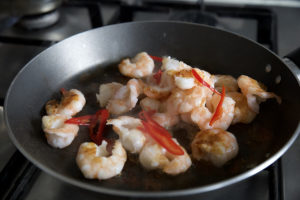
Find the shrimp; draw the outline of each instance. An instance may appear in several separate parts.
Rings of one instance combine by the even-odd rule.
[[[232,123],[233,124],[239,123],[239,122],[247,124],[252,122],[256,116],[257,114],[256,112],[252,111],[248,105],[247,100],[247,98],[242,94],[238,92],[230,92],[226,94],[233,99],[236,102],[234,110],[234,117]]]
[[[188,124],[194,125],[195,123],[192,121],[191,116],[191,112],[186,113],[180,114],[180,119],[184,122]]]
[[[179,155],[181,156],[171,154],[166,151],[166,149],[165,149],[158,144],[152,141],[148,141],[145,145],[139,155],[139,161],[141,162],[142,166],[149,170],[160,169],[164,172],[171,175],[176,175],[184,172],[189,169],[192,163],[190,158],[189,156],[183,147],[181,147],[184,151],[184,155]],[[176,139],[172,139],[177,143]]]
[[[103,141],[101,145],[99,146],[92,142],[86,142],[81,144],[78,152],[76,158],[76,162],[81,171],[86,178],[91,179],[97,179],[101,180],[108,179],[120,174],[122,170],[127,159],[127,154],[120,141],[116,140],[113,146],[111,156],[107,149],[107,142]]]
[[[265,86],[253,79],[247,76],[243,75],[241,75],[237,80],[238,85],[241,90],[242,93],[246,96],[247,100],[249,106],[254,112],[259,113],[259,105],[260,103],[265,101],[270,98],[275,98],[280,105],[281,101],[281,98],[275,94],[271,92],[267,92],[264,88],[265,88]]]
[[[105,107],[106,106],[108,102],[116,92],[118,90],[123,86],[122,84],[114,82],[111,83],[103,84],[100,85],[99,90],[99,94],[96,94],[96,98],[98,99],[98,103],[99,102],[101,107]]]
[[[239,148],[235,137],[232,133],[225,131],[221,129],[210,129],[208,130],[203,130],[198,132],[191,144],[192,152],[192,157],[197,160],[204,160],[210,162],[215,166],[220,167],[230,160],[234,158],[238,153]]]
[[[183,90],[189,89],[193,88],[196,84],[195,78],[193,77],[191,69],[182,69],[184,70],[177,71],[173,73],[172,72],[174,79],[175,85],[179,88]]]
[[[42,121],[42,126],[46,136],[48,144],[56,148],[63,148],[71,144],[75,137],[76,137],[79,130],[79,126],[77,125],[71,124],[67,124],[63,123],[69,118],[67,116],[61,115],[52,115],[48,116],[43,116]]]
[[[78,90],[76,89],[72,89],[68,91],[63,90],[63,96],[60,102],[59,102],[56,100],[51,100],[47,102],[46,107],[46,111],[48,115],[59,114],[70,116],[73,116],[80,112],[84,106],[86,102],[84,95]]]
[[[173,59],[170,57],[163,57],[162,64],[161,69],[162,67],[162,70],[171,72],[178,71],[186,69],[191,69],[191,67],[183,62],[181,61],[175,60],[177,59]]]
[[[180,61],[178,61],[169,57],[164,57],[162,63],[162,69],[166,71],[167,73],[173,77],[175,85],[179,88],[183,90],[190,89],[194,87],[195,85],[199,84],[195,79],[192,73],[192,67]],[[197,69],[199,68],[194,68],[204,81],[205,81],[211,85],[213,84],[211,77],[211,75],[207,72],[203,70]]]
[[[154,111],[156,112],[152,115],[152,119],[156,121],[158,123],[165,128],[168,128],[173,126],[179,122],[179,117],[176,115],[166,112],[166,102],[164,101],[159,101],[155,99],[152,99],[148,97],[146,97],[140,101],[141,108],[146,111]]]
[[[153,60],[147,53],[143,52],[142,52],[138,54],[130,61],[128,58],[121,61],[122,62],[118,65],[120,73],[126,76],[134,78],[140,78],[148,76],[152,73],[155,65]]]
[[[235,102],[232,98],[228,97],[225,97],[222,106],[222,113],[221,117],[217,120],[210,127],[209,123],[216,109],[221,97],[219,95],[215,94],[214,94],[211,99],[210,105],[211,103],[212,110],[209,110],[209,108],[205,106],[200,106],[195,108],[191,113],[191,120],[198,125],[198,127],[202,130],[214,128],[220,128],[224,130],[226,130],[230,125],[232,121],[234,116],[234,112]]]
[[[159,112],[161,109],[161,102],[158,100],[147,97],[144,98],[140,101],[140,105],[142,109],[142,110],[149,111],[150,111],[150,110]]]
[[[152,115],[152,119],[158,123],[165,128],[169,128],[175,125],[179,122],[180,118],[179,119],[178,115],[174,115],[169,113],[155,113]]]
[[[113,129],[119,136],[121,142],[125,149],[129,151],[131,153],[139,153],[144,145],[146,138],[144,134],[138,128],[138,127],[142,127],[142,123],[140,119],[135,118],[127,116],[121,116],[115,119],[111,119],[107,121],[107,125],[113,125]]]
[[[206,97],[210,91],[205,87],[199,86],[186,90],[182,90],[177,88],[173,90],[171,95],[167,100],[166,107],[167,105],[167,112],[171,114],[181,114],[189,112],[191,112],[194,108],[203,106],[205,104],[206,98]]]
[[[172,78],[168,73],[164,72],[162,72],[161,78],[159,84],[158,84],[153,76],[149,76],[147,79],[145,85],[144,83],[144,87],[143,91],[145,95],[151,98],[156,99],[161,99],[166,97],[169,96],[169,95],[174,87],[174,83]]]
[[[229,75],[213,75],[212,78],[214,82],[214,88],[220,92],[221,92],[222,88],[222,86],[224,86],[226,90],[226,92],[237,92],[239,89],[237,82],[237,80],[233,77]]]
[[[106,108],[110,113],[115,114],[121,114],[129,111],[133,108],[134,108],[136,104],[138,101],[138,97],[142,92],[142,86],[139,80],[135,79],[130,79],[127,83],[126,85],[121,86],[115,83],[113,83],[110,85],[105,84],[104,86],[100,86],[100,88],[102,87],[103,88],[103,92],[100,91],[100,94],[97,95],[98,100],[102,106],[106,104]],[[115,89],[110,90],[111,87]]]

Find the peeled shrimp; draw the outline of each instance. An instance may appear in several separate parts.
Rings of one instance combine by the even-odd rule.
[[[197,160],[204,160],[210,162],[215,166],[220,167],[233,158],[237,155],[238,151],[238,145],[235,137],[232,133],[225,131],[221,129],[210,129],[208,130],[203,130],[197,133],[191,145],[192,151],[192,157]]]
[[[167,105],[167,112],[171,114],[181,114],[189,112],[191,112],[194,108],[203,106],[205,104],[206,98],[208,94],[210,92],[206,87],[198,86],[196,87],[191,88],[193,89],[184,90],[178,89],[178,88],[173,90],[171,95],[167,100],[166,107]]]
[[[174,84],[179,88],[183,90],[190,89],[194,87],[195,85],[199,84],[196,80],[192,74],[192,67],[180,61],[178,61],[169,57],[164,57],[162,63],[163,63],[161,68],[166,72],[173,77],[174,81]],[[194,68],[198,73],[202,79],[211,85],[213,84],[211,77],[211,75],[207,72],[203,70],[197,69],[199,68]]]
[[[247,99],[244,95],[238,92],[230,92],[226,94],[233,99],[236,102],[234,110],[234,117],[232,123],[233,124],[239,123],[243,123],[247,124],[252,122],[256,116],[258,114],[256,113],[250,109],[249,105],[248,107]]]
[[[179,61],[170,57],[163,57],[162,64],[162,70],[171,72],[178,71],[186,69],[191,69],[191,67],[183,62],[181,61]]]
[[[168,73],[164,72],[162,72],[161,78],[159,84],[157,84],[156,80],[151,76],[148,77],[145,84],[144,83],[144,87],[143,91],[145,95],[151,98],[155,99],[159,99],[167,97],[171,92],[174,87],[173,79],[172,78]]]
[[[141,82],[136,79],[130,79],[127,83],[126,85],[116,84],[118,83],[113,83],[105,84],[100,86],[100,94],[97,95],[97,98],[100,103],[100,105],[106,105],[106,110],[107,108],[109,112],[113,114],[121,114],[129,111],[133,108],[134,108],[136,104],[138,101],[138,97],[142,92],[142,87]]]
[[[142,166],[149,170],[160,169],[164,172],[171,175],[176,175],[185,172],[190,167],[192,163],[190,158],[188,154],[186,152],[182,146],[182,148],[184,151],[184,155],[179,156],[168,153],[165,149],[155,142],[150,141],[145,144],[145,145],[139,155],[139,161],[141,162]],[[177,142],[175,139],[174,140]]]
[[[154,68],[154,62],[152,58],[146,53],[144,52],[142,52],[138,54],[130,61],[128,58],[123,60],[122,61],[118,66],[121,73],[122,74],[129,77],[136,78],[140,78],[145,77],[151,74]]]
[[[108,102],[116,92],[118,90],[123,86],[122,84],[114,82],[111,83],[103,84],[100,85],[99,90],[99,94],[96,94],[96,96],[99,102],[101,107],[105,107],[106,106]]]
[[[86,102],[84,95],[78,90],[76,89],[71,89],[71,90],[63,92],[63,96],[60,102],[59,102],[56,100],[51,100],[47,102],[46,107],[46,111],[48,115],[59,114],[70,116],[76,115],[77,113],[81,111],[84,106]]]
[[[168,113],[155,113],[152,115],[152,119],[158,123],[165,128],[169,128],[175,125],[179,122],[180,119],[178,115],[176,115]]]
[[[142,109],[142,110],[149,111],[150,111],[150,110],[159,112],[161,109],[161,102],[158,100],[147,97],[144,98],[140,101],[140,105]]]
[[[220,128],[224,130],[226,130],[230,125],[232,121],[234,116],[234,112],[235,102],[232,98],[228,97],[225,97],[222,106],[222,113],[221,117],[217,120],[210,127],[209,123],[216,109],[221,97],[219,95],[215,94],[214,94],[212,98],[210,103],[212,108],[211,107],[212,110],[205,106],[200,106],[195,108],[191,113],[191,120],[198,125],[198,127],[202,130],[204,130],[214,128]]]
[[[247,76],[243,75],[241,75],[237,80],[238,85],[240,88],[243,94],[246,96],[247,100],[249,106],[254,112],[259,113],[259,103],[263,102],[270,98],[276,98],[277,102],[280,103],[281,103],[281,98],[275,94],[271,92],[268,92],[263,88],[266,87],[259,83],[255,80]]]
[[[214,84],[214,88],[220,92],[221,92],[222,88],[222,86],[224,86],[226,90],[226,92],[237,92],[239,89],[237,82],[237,80],[233,77],[229,75],[213,75],[212,78],[213,79],[215,83]]]
[[[171,114],[167,112],[166,111],[166,102],[164,101],[159,101],[155,99],[152,99],[148,97],[146,97],[140,101],[140,105],[142,109],[142,110],[149,111],[154,111],[156,112],[152,115],[152,119],[158,123],[165,128],[169,128],[173,126],[178,123],[180,119],[179,119],[178,115]]]
[[[175,85],[179,88],[183,90],[189,89],[193,88],[196,84],[197,83],[194,77],[193,77],[191,69],[182,69],[184,70],[177,71],[172,73],[174,78]]]
[[[71,124],[67,124],[63,123],[69,118],[67,116],[61,115],[52,115],[48,116],[43,116],[42,121],[43,130],[45,133],[47,139],[48,145],[49,143],[52,147],[59,148],[63,148],[71,144],[71,143],[77,135],[79,129],[78,125]]]
[[[213,85],[214,81],[212,78],[211,74],[204,70],[202,70],[198,68],[192,68],[188,69],[184,69],[179,71],[171,72],[167,72],[170,74],[174,77],[175,85],[179,88],[183,90],[190,89],[197,85],[202,86],[202,84],[198,82],[195,78],[192,73],[192,69],[194,69],[202,79],[210,85]],[[207,90],[209,89],[207,88],[206,88]]]
[[[139,153],[141,150],[146,140],[146,138],[144,134],[137,128],[142,126],[141,120],[140,119],[127,116],[121,116],[115,119],[111,119],[107,121],[107,125],[113,125],[113,129],[119,136],[121,142],[125,149],[132,153]]]
[[[101,145],[99,146],[92,142],[86,142],[81,144],[78,152],[76,157],[76,161],[78,166],[85,177],[89,179],[97,179],[101,180],[108,179],[115,176],[120,174],[122,170],[127,159],[126,152],[122,146],[120,141],[116,140],[112,150],[112,154],[110,155],[106,148],[107,148],[107,142],[103,141]]]

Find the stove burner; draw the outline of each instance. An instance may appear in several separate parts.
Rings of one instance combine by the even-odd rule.
[[[170,20],[183,21],[209,25],[212,26],[217,26],[218,24],[217,16],[213,14],[208,12],[198,11],[185,11],[187,12],[177,13],[170,16]]]
[[[43,14],[26,16],[22,17],[18,24],[19,26],[28,30],[39,29],[47,28],[48,27],[55,24],[59,19],[60,15],[60,14],[58,10],[56,10],[46,13]]]

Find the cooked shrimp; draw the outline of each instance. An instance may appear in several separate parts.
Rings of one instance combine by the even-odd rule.
[[[182,62],[176,61],[174,65],[172,61],[166,61],[166,65],[163,64],[162,69],[165,69],[166,72],[173,77],[175,85],[179,88],[183,90],[190,89],[194,87],[195,86],[200,84],[194,77],[192,73],[193,68],[187,65]],[[211,75],[207,72],[198,68],[194,68],[202,79],[208,83],[208,84],[213,85],[213,80]]]
[[[96,94],[96,97],[99,102],[101,107],[105,107],[106,106],[108,102],[116,92],[118,90],[123,86],[122,84],[114,82],[111,83],[103,84],[100,85],[99,90],[99,94]]]
[[[162,64],[161,69],[162,67],[162,70],[166,71],[170,71],[170,72],[174,71],[178,71],[186,69],[191,69],[191,67],[183,62],[181,61],[175,60],[177,59],[173,59],[170,57],[163,57]]]
[[[184,122],[188,124],[192,124],[190,125],[196,124],[192,121],[191,116],[191,112],[186,113],[180,114],[180,119]]]
[[[191,113],[191,118],[193,122],[197,124],[200,129],[203,130],[214,128],[220,128],[224,130],[226,130],[230,125],[232,121],[234,116],[234,112],[235,102],[232,98],[228,97],[225,97],[222,106],[222,113],[221,117],[217,120],[210,127],[209,123],[216,109],[221,97],[219,95],[215,94],[214,94],[211,100],[212,110],[210,110],[205,106],[200,106],[195,108]]]
[[[159,112],[161,109],[161,102],[158,100],[147,97],[144,98],[140,101],[140,105],[142,109],[142,110],[149,111],[150,111],[150,110]]]
[[[239,90],[238,83],[237,85],[237,80],[233,77],[229,75],[213,75],[212,78],[213,79],[215,83],[214,84],[214,88],[220,92],[221,92],[222,88],[222,86],[224,86],[226,90],[226,92],[235,92]]]
[[[153,76],[149,76],[147,79],[145,84],[144,85],[144,89],[143,91],[145,95],[151,98],[155,99],[159,99],[167,97],[171,92],[174,87],[174,83],[172,78],[168,73],[164,72],[162,72],[161,78],[159,84],[158,84]]]
[[[48,101],[46,105],[46,111],[48,115],[59,114],[70,116],[76,115],[77,113],[81,111],[84,106],[86,102],[84,95],[78,90],[76,89],[71,89],[71,90],[63,92],[63,96],[60,102],[53,100]]]
[[[113,119],[108,120],[107,123],[109,125],[113,125],[113,129],[119,136],[121,142],[125,149],[129,151],[131,153],[139,153],[144,145],[146,138],[143,132],[142,132],[137,128],[142,126],[141,120],[139,119],[127,116],[120,116],[119,118]]]
[[[184,70],[177,71],[173,73],[172,74],[174,78],[175,85],[179,88],[183,90],[189,89],[193,88],[196,84],[197,83],[194,77],[193,77],[191,69],[182,69]]]
[[[118,66],[121,73],[122,74],[129,77],[136,78],[140,78],[148,76],[151,74],[154,68],[154,62],[152,58],[146,53],[144,52],[142,52],[138,54],[130,61],[128,58],[123,60],[122,61]]]
[[[152,115],[152,119],[156,121],[158,123],[165,128],[169,128],[173,126],[179,122],[179,117],[176,115],[166,112],[166,102],[159,101],[155,99],[152,99],[148,97],[147,97],[140,101],[141,108],[146,111],[157,111]]]
[[[142,92],[142,86],[138,80],[136,79],[131,79],[127,82],[127,86],[123,86],[118,89],[116,89],[114,93],[108,101],[106,107],[110,113],[115,114],[121,114],[129,111],[133,108],[134,108],[136,104],[138,101],[138,97]],[[102,99],[102,97],[101,92],[98,96],[98,100]],[[104,95],[107,97],[105,94]]]
[[[154,113],[152,117],[152,119],[158,123],[165,128],[169,128],[175,125],[179,122],[180,118],[176,115],[168,113]]]
[[[188,154],[186,152],[183,147],[182,147],[184,151],[184,155],[179,156],[168,153],[165,149],[155,142],[150,141],[148,142],[147,142],[139,155],[139,161],[141,162],[142,166],[149,170],[160,169],[164,172],[171,175],[176,175],[184,172],[190,167],[192,163],[190,158]],[[177,142],[175,139],[174,140]]]
[[[267,92],[264,88],[265,88],[265,86],[253,79],[247,76],[243,75],[241,75],[237,80],[238,85],[240,88],[243,94],[246,96],[249,107],[255,112],[258,113],[259,111],[259,105],[260,103],[265,101],[270,98],[276,98],[277,102],[280,103],[281,103],[281,98],[275,94],[271,92]]]
[[[182,90],[177,88],[173,90],[171,95],[167,100],[166,104],[167,108],[167,112],[171,114],[181,114],[189,112],[191,112],[194,108],[203,106],[205,104],[206,98],[206,97],[211,91],[206,88],[207,87],[197,86],[187,90]]]
[[[257,114],[249,108],[247,101],[247,98],[242,94],[238,92],[230,92],[226,94],[233,99],[236,102],[234,110],[234,117],[232,123],[233,124],[240,123],[238,122],[247,124],[252,122],[256,116]]]
[[[112,150],[112,155],[107,150],[107,142],[103,141],[101,145],[99,146],[92,142],[86,142],[81,144],[78,152],[76,157],[76,161],[78,166],[85,177],[89,179],[97,179],[101,180],[108,179],[120,174],[122,170],[127,159],[126,152],[122,146],[120,141],[116,140]]]
[[[48,144],[49,144],[53,147],[58,148],[63,148],[71,144],[71,143],[77,135],[79,129],[78,125],[71,124],[67,124],[63,123],[69,118],[67,116],[61,115],[51,115],[49,116],[43,116],[42,121],[42,126],[46,136]]]
[[[192,157],[197,160],[204,160],[210,162],[215,166],[220,167],[230,160],[234,158],[238,153],[238,145],[235,137],[232,133],[225,131],[221,129],[210,129],[208,130],[203,130],[197,133],[191,145],[192,151]]]

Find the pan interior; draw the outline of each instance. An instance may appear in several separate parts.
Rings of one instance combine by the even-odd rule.
[[[185,189],[198,188],[219,182],[234,177],[254,168],[276,154],[284,147],[294,134],[299,122],[299,86],[293,75],[277,57],[262,47],[241,37],[209,27],[182,23],[158,22],[132,23],[109,26],[77,35],[58,44],[44,51],[30,62],[18,75],[12,84],[6,97],[5,112],[8,126],[11,131],[10,135],[17,147],[33,162],[46,171],[64,179],[90,187],[104,193],[106,188],[125,191],[173,191]],[[121,175],[105,181],[90,180],[85,179],[76,165],[75,158],[79,145],[85,141],[89,141],[87,127],[81,127],[79,135],[69,147],[61,150],[51,148],[47,143],[41,128],[41,117],[45,115],[44,106],[47,101],[53,98],[60,98],[59,89],[64,88],[68,89],[76,88],[82,91],[86,97],[88,103],[79,115],[91,114],[100,108],[95,98],[101,84],[115,81],[125,83],[129,80],[118,72],[117,65],[120,60],[126,57],[130,57],[141,51],[157,56],[169,55],[183,61],[192,66],[199,67],[213,74],[229,74],[237,78],[241,74],[248,75],[267,85],[270,90],[282,97],[283,102],[280,106],[273,99],[261,104],[260,113],[253,123],[248,125],[238,124],[230,127],[229,131],[233,133],[237,138],[240,150],[238,156],[223,167],[217,168],[203,162],[195,162],[186,173],[176,176],[168,176],[157,171],[146,171],[137,163],[138,157],[130,154]],[[198,130],[182,124],[174,129],[174,134],[190,153],[190,139]],[[111,128],[107,126],[105,133],[107,137],[116,137]],[[264,68],[269,64],[272,68],[271,72],[267,73]],[[281,84],[275,84],[275,78],[281,76]],[[138,106],[131,114],[137,113]]]

